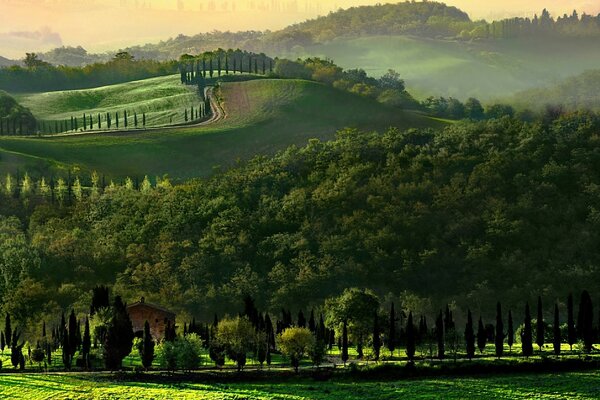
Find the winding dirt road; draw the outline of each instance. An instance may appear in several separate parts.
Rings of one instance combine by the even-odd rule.
[[[213,86],[205,88],[205,96],[209,99],[211,112],[207,119],[201,120],[199,122],[195,122],[156,127],[139,128],[112,130],[97,130],[73,132],[45,135],[37,136],[43,138],[69,137],[87,135],[119,136],[145,133],[159,131],[178,130],[198,127],[211,125],[227,118],[227,115],[214,93],[214,88]]]

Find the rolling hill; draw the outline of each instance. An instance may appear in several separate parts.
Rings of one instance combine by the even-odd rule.
[[[372,100],[333,89],[314,82],[298,80],[263,80],[224,83],[219,92],[227,117],[214,125],[122,134],[111,133],[49,138],[15,138],[5,137],[0,139],[0,173],[17,168],[44,174],[65,172],[66,167],[78,169],[83,172],[94,170],[113,178],[169,175],[176,179],[210,175],[216,167],[227,167],[239,160],[262,154],[270,154],[294,144],[303,145],[311,138],[329,139],[334,137],[335,131],[345,127],[380,130],[393,126],[401,128],[437,126],[442,123],[419,114],[386,107]],[[68,113],[71,102],[68,97],[58,107],[42,100],[49,94],[30,97],[24,100],[30,104],[38,104],[46,115]],[[97,107],[97,102],[89,101],[87,107]],[[113,99],[124,99],[116,95]],[[103,92],[113,92],[110,88]]]
[[[571,111],[581,109],[588,109],[596,111],[600,111],[600,70],[590,70],[578,75],[561,81],[554,85],[532,89],[518,93],[510,101],[518,106],[525,108],[527,107],[539,110],[547,105],[561,105],[567,110]]]
[[[32,110],[37,118],[43,120],[66,120],[73,116],[80,117],[84,113],[91,115],[120,112],[126,110],[132,115],[134,111],[139,114],[146,113],[148,125],[163,125],[184,122],[184,109],[196,106],[201,102],[194,87],[181,85],[178,74],[164,77],[153,78],[90,89],[48,92],[20,95],[16,96],[20,103]]]
[[[551,41],[541,38],[521,38],[517,40],[499,40],[463,41],[447,39],[434,39],[411,36],[392,35],[388,36],[367,36],[360,38],[340,38],[325,43],[298,48],[284,56],[291,58],[310,56],[328,57],[344,68],[364,68],[370,76],[381,76],[390,68],[396,69],[406,81],[408,90],[414,95],[421,98],[429,96],[452,96],[463,100],[472,96],[488,102],[511,95],[526,89],[549,85],[557,81],[597,67],[600,63],[600,51],[596,39],[555,38]]]

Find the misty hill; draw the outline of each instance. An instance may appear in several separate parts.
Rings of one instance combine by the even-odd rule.
[[[4,67],[18,64],[18,62],[8,59],[4,57],[0,56],[0,67]]]
[[[600,110],[600,70],[590,70],[576,76],[568,78],[552,86],[527,90],[517,94],[513,100],[514,103],[523,107],[527,107],[538,109],[546,105],[558,106],[562,106],[567,110],[587,109],[596,110]]]

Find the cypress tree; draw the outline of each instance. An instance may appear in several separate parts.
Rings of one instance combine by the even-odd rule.
[[[374,357],[375,361],[379,360],[381,345],[380,329],[379,324],[378,317],[377,313],[375,313],[374,317],[373,336],[372,341]]]
[[[71,346],[69,342],[69,334],[66,328],[63,326],[61,334],[62,338],[62,359],[64,367],[66,370],[70,370],[71,366],[72,360],[71,354],[69,350]]]
[[[115,112],[115,116],[116,128],[119,128],[119,113],[117,112]]]
[[[347,324],[347,320],[344,320],[343,324],[342,337],[342,360],[345,366],[349,358],[348,355],[348,337]]]
[[[101,129],[101,116],[99,112],[98,115],[97,119],[98,129]]]
[[[477,344],[481,354],[485,350],[487,339],[487,333],[485,330],[483,322],[481,317],[481,315],[478,323],[477,340]]]
[[[413,321],[412,310],[409,314],[406,329],[406,353],[408,358],[411,363],[414,362],[414,359],[416,347],[416,342],[414,326]]]
[[[444,325],[444,321],[441,309],[436,320],[436,335],[438,351],[438,359],[444,359],[445,353],[445,348]]]
[[[189,110],[185,109],[184,114],[184,121],[187,122],[188,122],[188,111]]]
[[[556,356],[560,355],[561,351],[561,346],[562,340],[560,327],[559,312],[558,304],[555,304],[554,314],[553,337],[554,352]]]
[[[4,335],[5,339],[7,342],[11,341],[12,337],[12,332],[11,321],[9,313],[6,313],[5,322]],[[8,342],[7,345],[9,345]]]
[[[308,323],[308,327],[310,331],[314,334],[316,331],[316,325],[314,315],[314,309],[311,309],[311,311]]]
[[[134,112],[134,127],[138,128],[136,127],[138,127],[138,123],[137,112]]]
[[[472,315],[469,308],[467,316],[467,322],[465,330],[465,334],[466,352],[467,357],[470,361],[474,357],[475,351],[475,337],[474,333]]]
[[[524,325],[523,330],[521,334],[522,352],[525,357],[529,357],[533,354],[532,339],[532,334],[531,317],[530,312],[529,305],[530,304],[526,303]]]
[[[539,296],[538,299],[537,310],[536,333],[536,343],[539,347],[540,352],[544,344],[544,339],[545,329],[543,317],[543,310],[541,296]]]
[[[577,338],[576,329],[574,319],[573,300],[573,295],[569,293],[567,307],[568,319],[567,323],[568,343],[572,352],[572,345],[576,342]]]
[[[6,346],[5,338],[4,333],[5,332],[0,332],[0,350],[3,353]]]
[[[217,71],[219,78],[221,75],[221,56],[219,53],[217,60],[217,67],[218,73]]]
[[[145,113],[143,113],[142,118],[143,123],[143,127],[147,126],[146,125],[146,117]]]
[[[83,361],[84,366],[87,370],[90,366],[89,357],[91,346],[91,340],[89,322],[88,318],[86,316],[85,322],[83,339],[82,340],[82,352],[81,350]]]
[[[306,326],[306,320],[302,311],[299,311],[298,318],[298,327],[305,328]]]
[[[112,370],[121,368],[122,361],[130,352],[132,347],[134,335],[131,321],[127,312],[126,307],[119,296],[116,296],[112,307],[113,315],[107,330],[104,347],[104,359],[106,368]]]
[[[501,305],[499,301],[497,304],[496,326],[495,339],[495,349],[496,355],[499,359],[503,355],[504,345],[504,327],[502,318],[502,314]]]
[[[392,302],[390,311],[389,324],[390,322],[387,344],[388,349],[393,357],[394,352],[395,348],[396,338],[396,318],[394,306],[394,303]]]
[[[593,345],[593,307],[591,298],[588,292],[584,290],[581,295],[577,327],[578,331],[578,334],[584,345],[584,349],[586,353],[590,353]]]
[[[70,353],[70,357],[73,358],[77,349],[78,345],[77,340],[77,321],[76,317],[73,308],[69,317],[68,326],[68,337],[69,335],[68,342],[69,346],[67,349],[63,349],[63,351],[68,351]]]
[[[85,112],[83,115],[83,126],[85,132],[87,129],[87,118]]]
[[[454,329],[454,325],[453,316],[451,310],[449,309],[449,305],[446,305],[445,313],[444,318],[444,328],[445,332],[449,332],[450,330]]]
[[[511,310],[509,310],[508,317],[508,324],[507,339],[507,343],[509,347],[509,351],[512,352],[512,347],[514,343],[514,334],[513,321],[512,314]]]
[[[155,344],[152,337],[150,330],[150,326],[148,321],[145,321],[143,334],[142,343],[140,354],[142,362],[142,364],[147,371],[150,368],[154,359],[154,350]]]
[[[128,115],[126,110],[124,110],[123,115],[124,123],[124,127],[127,128],[128,126]]]

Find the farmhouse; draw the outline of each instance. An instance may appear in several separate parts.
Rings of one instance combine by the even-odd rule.
[[[150,325],[150,330],[153,337],[156,340],[163,338],[165,333],[165,329],[168,323],[172,325],[175,324],[175,318],[176,314],[160,306],[146,302],[143,296],[139,302],[132,303],[126,307],[131,320],[135,334],[141,337],[144,327],[145,322],[148,321]]]

